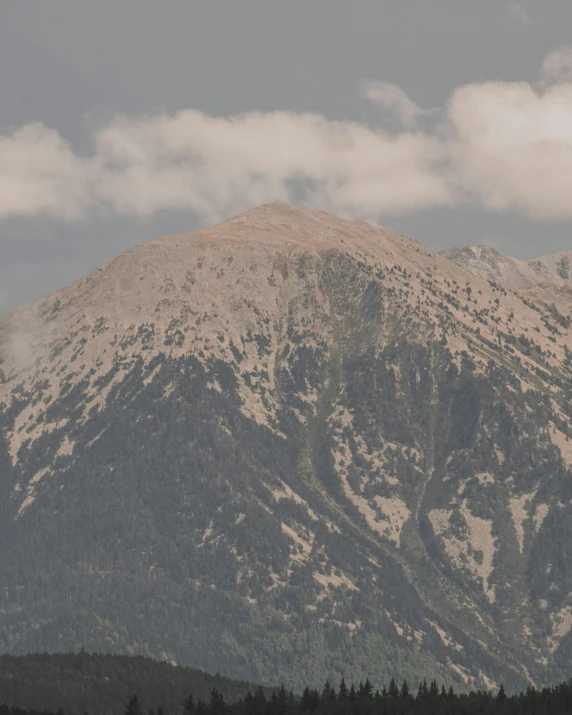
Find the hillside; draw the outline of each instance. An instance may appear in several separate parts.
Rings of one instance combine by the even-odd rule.
[[[199,671],[174,666],[166,662],[160,663],[147,658],[110,655],[105,656],[83,653],[75,654],[42,654],[23,656],[0,655],[0,703],[40,712],[47,710],[74,713],[88,712],[99,715],[113,715],[124,711],[130,698],[135,692],[147,706],[155,710],[161,705],[167,713],[175,714],[181,711],[184,699],[191,693],[196,703],[200,699],[208,703],[213,688],[217,689],[228,704],[243,698],[249,690],[256,691],[256,687]]]
[[[208,230],[156,239],[131,250],[72,285],[0,319],[0,532],[1,652],[81,650],[145,654],[239,678],[294,687],[370,677],[377,684],[394,677],[451,679],[460,687],[491,687],[502,680],[511,690],[565,679],[572,650],[572,557],[564,547],[572,536],[572,431],[571,291],[559,284],[511,291],[401,235],[277,202],[255,209]]]

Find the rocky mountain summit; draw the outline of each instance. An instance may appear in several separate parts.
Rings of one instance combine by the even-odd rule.
[[[466,247],[446,258],[396,233],[277,202],[256,208],[206,231],[159,238],[131,250],[72,285],[0,319],[0,650],[7,652],[86,650],[145,654],[246,679],[292,686],[368,676],[377,684],[395,675],[453,681],[460,687],[523,687],[566,679],[572,647],[572,493],[572,293],[565,279],[517,284],[500,278],[501,268],[482,269]],[[561,258],[538,259],[552,277]]]

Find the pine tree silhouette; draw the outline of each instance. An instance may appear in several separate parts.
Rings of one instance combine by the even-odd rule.
[[[125,715],[143,715],[142,708],[137,694],[134,694],[129,701],[127,707],[125,711]]]

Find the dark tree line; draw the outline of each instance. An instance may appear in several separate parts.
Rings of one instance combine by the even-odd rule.
[[[247,694],[245,698],[227,707],[219,693],[213,692],[209,704],[198,702],[194,708],[190,696],[186,701],[184,715],[223,715],[307,715],[432,715],[486,715],[490,713],[506,715],[534,715],[568,713],[572,712],[572,681],[553,687],[540,690],[529,688],[524,692],[509,696],[502,685],[496,693],[480,691],[458,694],[451,688],[439,687],[435,680],[428,684],[425,679],[414,692],[405,679],[400,687],[393,678],[388,686],[376,691],[369,680],[348,687],[343,678],[337,690],[327,681],[321,692],[307,687],[299,698],[282,688],[267,698],[262,690]]]
[[[316,689],[305,688],[301,696],[297,696],[283,686],[268,697],[262,688],[247,693],[245,697],[231,704],[226,703],[222,694],[214,687],[207,702],[200,699],[195,703],[192,694],[188,695],[182,705],[181,715],[490,715],[558,715],[572,712],[572,680],[560,685],[539,690],[530,687],[524,692],[509,696],[502,684],[497,692],[481,691],[458,694],[451,688],[439,687],[435,680],[428,684],[425,679],[414,692],[405,679],[400,687],[393,678],[388,686],[376,691],[369,680],[348,687],[343,678],[337,690],[327,681],[321,692]],[[125,710],[124,715],[147,715],[138,697],[133,695]],[[27,715],[21,713],[0,709],[0,715]],[[161,706],[157,711],[149,710],[149,715],[164,715]]]

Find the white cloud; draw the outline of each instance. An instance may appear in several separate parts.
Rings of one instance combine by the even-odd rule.
[[[88,208],[90,200],[88,190],[89,172],[87,163],[75,155],[71,147],[54,131],[39,123],[30,123],[6,136],[0,136],[0,216],[23,215],[46,213],[62,219],[76,219]]]
[[[569,189],[572,184],[572,83],[567,81],[572,62],[570,48],[560,48],[546,57],[542,70],[543,83],[537,86],[528,82],[494,82],[466,85],[455,89],[444,109],[439,126],[423,132],[410,128],[424,111],[397,87],[383,83],[365,83],[362,89],[371,98],[396,112],[407,129],[392,133],[356,122],[330,120],[320,115],[282,111],[263,113],[254,112],[230,118],[213,117],[194,110],[139,118],[119,117],[101,128],[93,137],[93,155],[80,158],[58,134],[40,124],[30,124],[0,139],[0,217],[46,213],[70,221],[99,209],[144,217],[160,210],[192,210],[210,223],[249,207],[276,198],[293,201],[303,188],[303,202],[335,213],[371,219],[438,206],[452,206],[469,202],[493,211],[515,211],[539,219],[572,219]]]
[[[455,91],[449,103],[448,112],[451,160],[459,183],[472,198],[488,209],[496,211],[514,210],[538,219],[561,219],[572,218],[572,203],[569,198],[572,184],[572,84],[555,85],[544,92],[537,90],[527,83],[486,83],[462,87]]]
[[[360,87],[362,96],[366,99],[385,108],[394,113],[403,125],[407,127],[413,126],[421,116],[432,113],[432,109],[424,109],[408,96],[401,88],[394,84],[386,82],[368,80],[361,83]]]
[[[332,122],[319,115],[284,112],[252,113],[229,119],[214,118],[190,109],[173,116],[162,115],[149,120],[135,121],[127,119],[116,121],[98,136],[97,153],[102,180],[99,188],[101,197],[119,211],[144,215],[159,209],[184,207],[195,211],[212,220],[233,211],[277,197],[290,198],[291,183],[296,180],[306,186],[307,201],[315,205],[330,207],[345,213],[377,216],[381,212],[401,212],[447,203],[450,199],[449,189],[435,166],[441,155],[439,143],[434,137],[406,134],[394,136],[351,122]]]
[[[102,128],[94,138],[94,155],[87,159],[78,158],[57,134],[38,124],[28,125],[0,141],[0,216],[46,213],[71,220],[91,209],[103,207],[122,213],[144,216],[163,209],[185,209],[195,211],[208,220],[216,220],[235,211],[278,197],[292,199],[292,181],[305,185],[307,202],[342,212],[376,218],[380,212],[394,213],[450,203],[449,187],[436,168],[442,153],[436,137],[406,133],[394,135],[351,122],[335,122],[318,115],[287,112],[251,113],[231,118],[216,118],[191,109],[172,115],[161,115],[139,119],[119,118]]]

